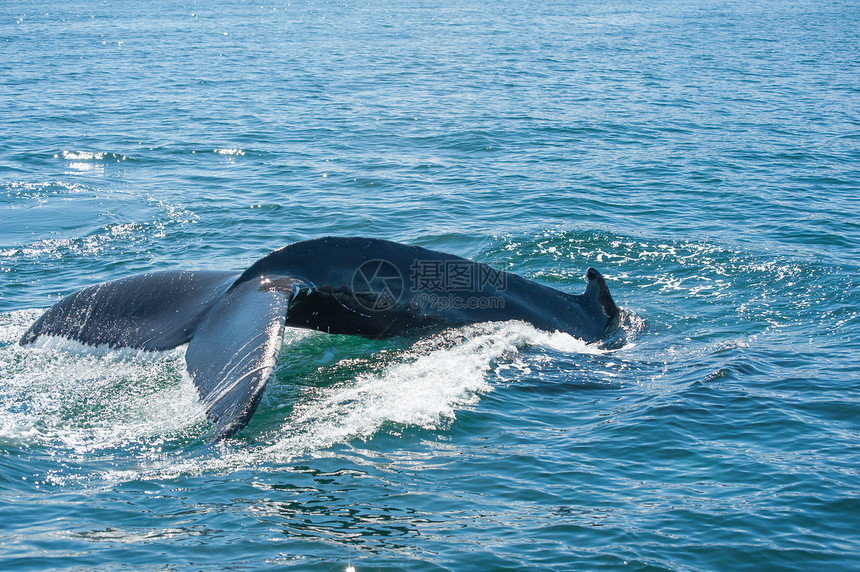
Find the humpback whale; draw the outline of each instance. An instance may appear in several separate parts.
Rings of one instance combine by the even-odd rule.
[[[326,237],[293,243],[262,257],[242,272],[172,270],[139,274],[84,288],[54,304],[21,336],[20,345],[32,344],[43,336],[59,336],[93,346],[126,347],[153,351],[166,350],[188,343],[185,356],[187,370],[214,426],[214,440],[226,439],[245,427],[256,409],[276,365],[285,326],[375,338],[409,335],[485,321],[522,320],[544,330],[565,332],[589,342],[599,340],[616,323],[619,311],[601,274],[591,267],[586,272],[587,286],[583,295],[568,294],[496,268],[457,256],[379,239],[352,237]]]

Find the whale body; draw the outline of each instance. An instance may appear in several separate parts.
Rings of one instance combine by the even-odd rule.
[[[247,425],[276,366],[285,325],[372,338],[420,334],[445,328],[486,321],[523,320],[542,330],[566,332],[586,341],[597,341],[616,323],[619,311],[601,274],[589,267],[585,292],[580,295],[568,294],[487,265],[453,255],[379,239],[351,237],[327,237],[290,244],[267,255],[241,273],[226,271],[163,271],[135,275],[80,289],[48,309],[21,337],[22,346],[33,343],[43,336],[59,336],[93,346],[126,347],[152,351],[167,350],[187,343],[186,366],[214,427],[214,439],[226,439]]]

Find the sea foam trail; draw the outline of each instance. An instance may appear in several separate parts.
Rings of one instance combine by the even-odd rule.
[[[525,346],[539,346],[559,352],[599,354],[607,351],[563,333],[546,333],[520,321],[469,326],[447,331],[417,342],[395,361],[378,372],[362,373],[353,378],[326,388],[309,392],[309,398],[299,402],[274,436],[275,442],[260,453],[265,457],[287,457],[319,451],[354,438],[368,439],[386,426],[438,429],[455,420],[457,411],[478,404],[481,394],[492,391],[493,387],[488,379],[492,371],[502,362],[509,361]]]
[[[323,453],[327,448],[356,439],[369,439],[386,428],[398,432],[408,427],[442,430],[456,420],[457,412],[478,405],[481,395],[493,390],[493,372],[521,362],[524,347],[535,347],[566,354],[604,354],[609,351],[562,333],[548,333],[521,322],[486,323],[453,329],[417,341],[410,346],[380,358],[375,353],[365,358],[376,367],[325,386],[325,379],[299,393],[288,414],[273,430],[245,437],[204,452],[179,455],[153,455],[161,444],[204,439],[209,429],[201,403],[183,365],[184,348],[158,353],[92,348],[62,339],[50,338],[38,347],[21,347],[15,342],[39,314],[37,310],[0,315],[0,374],[4,380],[0,394],[0,443],[29,446],[42,444],[54,451],[83,455],[111,454],[118,449],[129,450],[128,463],[135,467],[119,467],[102,475],[110,481],[184,473],[217,472]],[[284,353],[303,340],[322,334],[298,330],[286,331]],[[321,367],[313,375],[328,375],[343,364],[337,362]]]

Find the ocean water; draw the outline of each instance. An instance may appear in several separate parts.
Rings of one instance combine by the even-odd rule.
[[[671,570],[857,570],[860,550],[860,9],[853,1],[558,1],[540,2],[381,0],[377,2],[277,1],[5,2],[0,5],[0,569],[7,570]],[[184,369],[183,347],[168,353],[94,352],[67,344],[24,349],[16,341],[45,308],[80,287],[156,268],[241,269],[285,243],[329,234],[374,236],[429,247],[487,262],[568,292],[582,292],[586,267],[601,269],[626,316],[613,344],[591,344],[514,322],[473,325],[421,339],[374,341],[288,329],[276,374],[252,423],[232,440],[212,445],[210,427]]]

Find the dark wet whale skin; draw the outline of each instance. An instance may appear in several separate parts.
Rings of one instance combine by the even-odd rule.
[[[315,289],[292,305],[286,322],[290,325],[337,333],[375,337],[410,334],[425,327],[450,327],[485,321],[523,320],[547,331],[563,331],[588,341],[600,338],[617,311],[603,279],[595,269],[588,269],[589,285],[583,295],[571,295],[506,272],[456,256],[422,248],[375,239],[330,237],[291,244],[264,257],[245,271],[240,279],[252,279],[257,276],[294,276],[313,284]],[[362,268],[374,269],[378,260],[384,269],[395,270],[402,280],[393,280],[402,287],[395,302],[374,310],[372,301],[378,290],[361,291],[355,273]],[[461,272],[459,282],[452,272]]]

